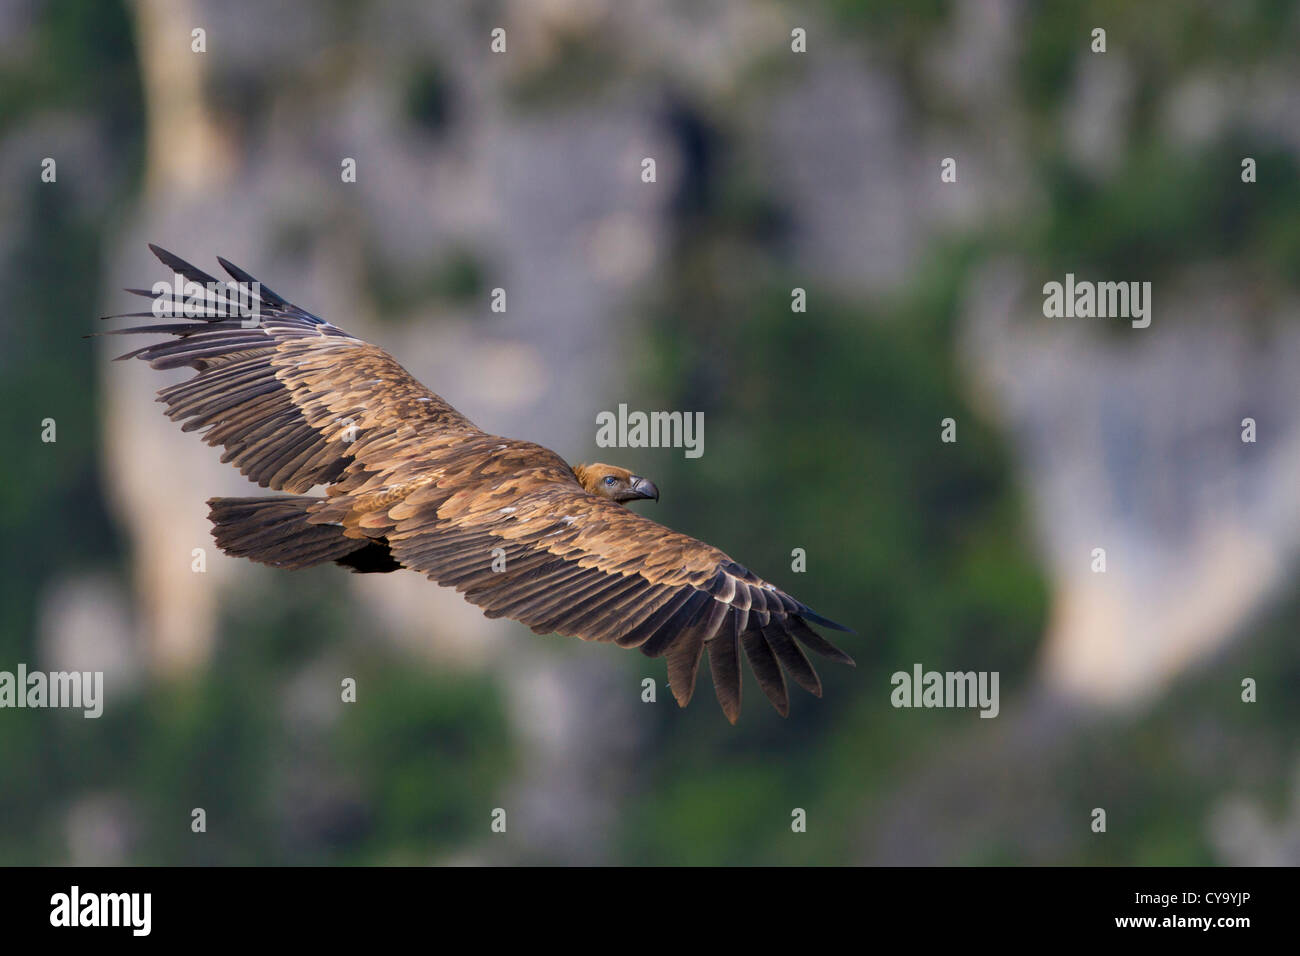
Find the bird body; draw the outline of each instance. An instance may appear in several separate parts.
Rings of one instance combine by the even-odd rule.
[[[209,499],[215,540],[223,552],[279,568],[296,569],[332,562],[364,574],[412,569],[457,590],[491,617],[510,617],[535,630],[637,648],[650,657],[666,656],[671,690],[682,707],[691,699],[701,657],[707,649],[719,703],[733,724],[741,708],[740,650],[777,711],[788,713],[785,674],[819,697],[822,685],[801,647],[852,665],[852,659],[815,632],[807,622],[842,630],[715,548],[627,509],[628,501],[659,498],[655,484],[620,467],[598,463],[573,466],[541,445],[487,434],[403,369],[388,353],[291,304],[222,258],[221,265],[256,300],[256,320],[224,314],[209,294],[195,315],[193,292],[129,290],[156,299],[154,311],[113,318],[182,314],[182,320],[118,329],[106,334],[161,333],[171,337],[128,353],[159,369],[188,366],[198,374],[158,392],[170,418],[225,450],[222,458],[259,485],[286,495]],[[149,248],[186,283],[210,289],[219,281],[159,247]],[[325,485],[325,495],[304,494]]]

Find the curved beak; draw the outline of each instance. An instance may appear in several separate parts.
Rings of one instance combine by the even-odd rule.
[[[648,499],[659,500],[659,492],[654,483],[645,478],[634,475],[630,489],[636,499]]]

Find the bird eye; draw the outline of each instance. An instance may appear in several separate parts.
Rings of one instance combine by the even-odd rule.
[[[616,482],[616,478],[613,476],[606,476],[604,479],[604,484],[607,486],[613,486]]]

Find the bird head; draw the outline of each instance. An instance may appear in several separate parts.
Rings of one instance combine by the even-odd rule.
[[[633,474],[625,468],[600,463],[576,465],[573,470],[583,488],[590,494],[610,499],[621,504],[634,500],[651,499],[658,501],[660,493],[654,483],[645,478]]]

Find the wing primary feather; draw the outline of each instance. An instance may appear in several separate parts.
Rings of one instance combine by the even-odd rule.
[[[261,301],[266,304],[277,308],[292,307],[289,302],[248,273],[222,257],[218,256],[217,260],[222,267],[231,277],[240,282],[248,285],[257,284]]]
[[[816,613],[805,605],[795,602],[798,608],[797,612],[799,616],[805,619],[821,626],[848,633],[856,633],[853,629],[833,621]]]
[[[679,706],[684,708],[692,698],[705,642],[705,632],[709,610],[702,606],[693,622],[689,623],[670,648],[667,655],[667,668],[670,687]]]
[[[741,636],[741,642],[753,673],[761,688],[779,714],[784,717],[788,716],[789,708],[788,696],[783,673],[774,653],[758,627],[752,627]]]
[[[150,242],[147,246],[162,263],[187,279],[204,285],[220,282],[216,278],[206,273],[174,254]]]
[[[741,710],[742,690],[736,613],[728,617],[724,627],[717,636],[706,644],[709,653],[710,669],[718,701],[729,722],[734,725],[737,721]]]
[[[762,629],[762,634],[782,666],[800,686],[815,696],[822,697],[822,686],[816,671],[790,634],[786,630],[780,618],[774,617],[770,624]]]
[[[818,653],[833,660],[855,667],[855,662],[851,656],[822,637],[809,626],[799,617],[789,617],[785,623],[793,635],[801,644]]]

